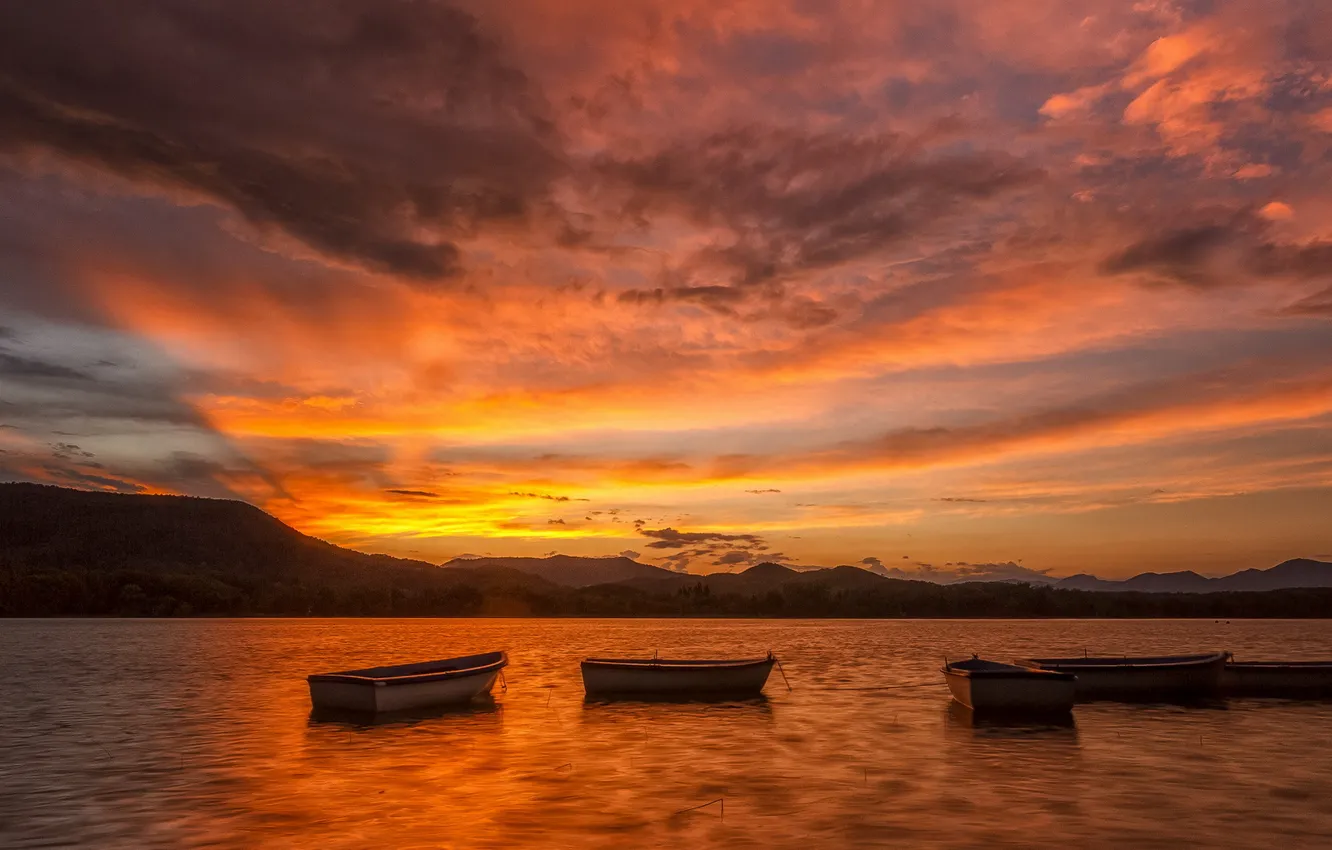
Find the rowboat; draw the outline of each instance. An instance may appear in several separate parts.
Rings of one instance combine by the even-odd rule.
[[[986,660],[974,656],[968,660],[957,662],[946,662],[942,670],[954,700],[976,712],[1057,714],[1070,712],[1074,703],[1076,682],[1073,674],[1032,668]]]
[[[585,690],[589,695],[608,696],[656,695],[661,696],[724,695],[741,697],[759,695],[777,659],[770,652],[768,657],[757,659],[702,660],[588,658],[582,662],[581,667]]]
[[[1232,661],[1226,664],[1222,678],[1222,688],[1225,695],[1243,696],[1304,697],[1332,697],[1332,662],[1325,661],[1307,662],[1236,662]]]
[[[1014,663],[1029,668],[1071,673],[1076,676],[1076,695],[1079,700],[1114,699],[1194,698],[1215,695],[1220,689],[1222,672],[1229,655],[1223,652],[1196,655],[1149,657],[1086,657],[1019,659]]]
[[[385,666],[307,676],[312,704],[318,709],[337,709],[360,712],[391,712],[435,706],[463,704],[489,692],[508,661],[506,652],[493,652],[483,654],[394,666]]]

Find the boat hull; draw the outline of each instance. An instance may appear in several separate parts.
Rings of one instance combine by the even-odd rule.
[[[762,659],[757,661],[709,663],[591,660],[582,662],[582,675],[586,694],[596,696],[630,696],[645,695],[666,696],[715,695],[754,696],[760,694],[776,660]]]
[[[1307,698],[1318,697],[1332,697],[1332,662],[1265,662],[1237,663],[1233,662],[1226,665],[1222,678],[1222,690],[1228,696]]]
[[[1071,673],[1076,676],[1076,699],[1080,701],[1109,700],[1196,699],[1219,695],[1221,688],[1221,680],[1227,657],[1226,652],[1203,656],[1180,657],[1176,660],[1154,659],[1023,659],[1015,663],[1033,668]]]
[[[978,713],[1030,713],[1057,714],[1071,712],[1074,703],[1076,683],[1072,678],[1053,676],[1036,676],[978,677],[945,670],[945,678],[952,695],[956,701]]]
[[[492,672],[446,680],[413,684],[391,685],[382,683],[310,682],[309,687],[312,704],[317,708],[373,713],[403,711],[428,707],[464,704],[490,693],[500,671]]]
[[[311,675],[307,679],[312,703],[315,708],[370,713],[403,711],[438,706],[462,705],[489,693],[508,661],[506,652],[492,652],[473,656]]]

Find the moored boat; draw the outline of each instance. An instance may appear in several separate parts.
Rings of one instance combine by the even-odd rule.
[[[1019,659],[1014,663],[1029,668],[1071,673],[1076,676],[1076,695],[1079,700],[1114,699],[1141,700],[1172,698],[1185,699],[1213,696],[1219,693],[1222,673],[1229,653],[1217,652],[1197,655],[1140,657],[1087,657]]]
[[[359,712],[391,712],[435,706],[464,704],[489,692],[508,661],[506,652],[493,652],[476,655],[408,664],[311,675],[307,677],[312,703],[317,709],[336,709]]]
[[[649,695],[661,696],[722,695],[741,697],[759,695],[777,659],[770,652],[767,657],[758,659],[732,659],[720,660],[587,658],[581,664],[584,687],[589,696],[626,696]]]
[[[1332,661],[1277,662],[1273,661],[1251,662],[1236,662],[1232,660],[1226,664],[1222,678],[1222,690],[1228,696],[1315,697],[1332,697]]]
[[[956,701],[978,713],[1026,713],[1059,714],[1071,711],[1075,697],[1076,682],[1073,674],[1032,668],[981,659],[974,656],[968,660],[957,662],[946,661],[942,671],[953,697]]]

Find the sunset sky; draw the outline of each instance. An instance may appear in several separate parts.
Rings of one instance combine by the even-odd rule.
[[[695,573],[737,569],[763,560],[974,576],[1193,569],[1212,575],[1332,552],[1332,4],[1324,0],[728,2],[269,0],[41,0],[0,11],[0,480],[245,499],[309,534],[363,550],[440,561],[459,555],[620,554]]]

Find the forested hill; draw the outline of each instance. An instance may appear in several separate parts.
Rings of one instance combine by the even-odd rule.
[[[597,567],[623,579],[582,587],[554,583],[541,576],[552,563],[459,562],[445,569],[423,562],[363,554],[305,536],[258,509],[239,502],[179,497],[93,493],[26,484],[0,484],[0,616],[185,616],[190,615],[549,616],[920,617],[1332,617],[1332,588],[1206,594],[1099,592],[1002,582],[945,585],[887,578],[850,566],[803,573],[763,563],[740,574],[703,577],[667,575],[656,569],[612,558]]]
[[[323,614],[430,613],[477,609],[484,592],[546,584],[513,570],[443,570],[426,562],[359,553],[304,535],[256,507],[237,501],[184,497],[100,493],[29,484],[0,484],[0,616],[54,615]]]
[[[94,566],[100,569],[133,568],[193,568],[246,573],[297,572],[315,575],[324,570],[363,570],[375,564],[434,569],[426,562],[368,555],[339,547],[300,533],[256,507],[240,501],[159,495],[131,495],[82,491],[32,484],[0,484],[0,556],[34,567]]]
[[[652,579],[670,580],[682,578],[681,574],[635,561],[625,556],[600,558],[571,556],[555,554],[544,557],[480,557],[456,558],[443,565],[448,568],[489,569],[497,568],[510,569],[534,575],[556,584],[575,587]]]

